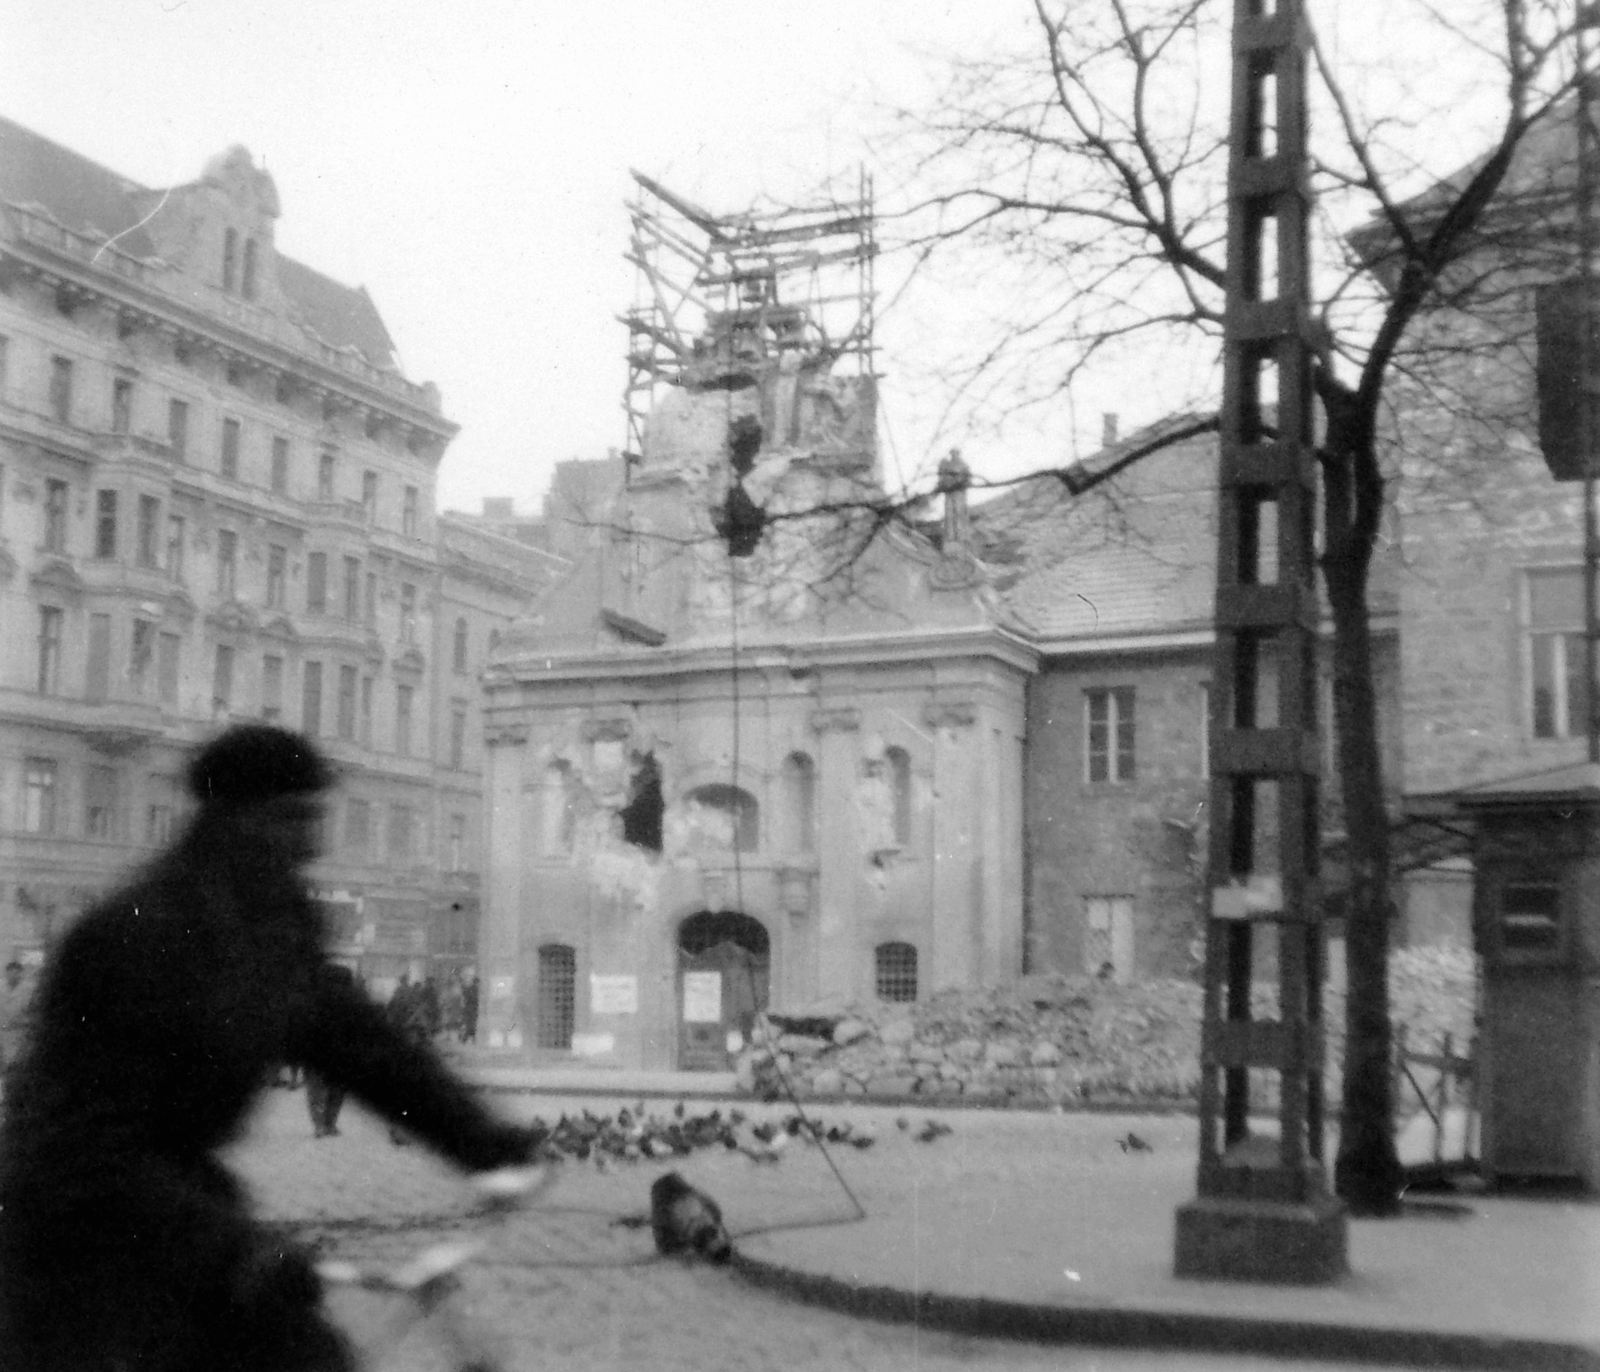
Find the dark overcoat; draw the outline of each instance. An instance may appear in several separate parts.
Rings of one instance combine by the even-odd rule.
[[[37,997],[34,1037],[16,1072],[0,1132],[0,1372],[255,1372],[352,1366],[345,1343],[320,1314],[320,1288],[308,1254],[256,1222],[217,1150],[238,1135],[255,1099],[282,1062],[302,1063],[471,1170],[527,1160],[533,1135],[491,1117],[428,1049],[397,1033],[360,988],[319,974],[325,958],[319,917],[297,875],[232,829],[225,814],[204,810],[174,849],[80,919],[52,953]]]

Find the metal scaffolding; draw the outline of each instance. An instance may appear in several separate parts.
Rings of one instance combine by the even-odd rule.
[[[719,216],[710,213],[639,172],[632,173],[639,192],[629,206],[632,229],[627,258],[636,268],[635,304],[621,319],[629,331],[625,453],[631,470],[642,459],[645,424],[663,387],[735,390],[751,385],[786,352],[800,352],[813,362],[830,365],[853,358],[856,372],[871,375],[874,365],[875,238],[872,181],[863,171],[855,200]]]

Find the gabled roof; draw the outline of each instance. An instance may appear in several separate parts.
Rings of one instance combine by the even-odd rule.
[[[1007,607],[1047,651],[1079,642],[1091,648],[1096,640],[1124,640],[1208,631],[1214,626],[1218,439],[1214,430],[1176,439],[1172,444],[1136,457],[1164,436],[1190,433],[1207,417],[1183,413],[1147,426],[1062,472],[1030,478],[999,497],[972,507],[974,543]],[[1369,583],[1369,609],[1374,616],[1393,614],[1398,607],[1398,548],[1386,542],[1375,551]],[[1115,473],[1086,490],[1083,485],[1107,472]]]
[[[0,117],[0,200],[21,207],[42,210],[63,227],[92,237],[116,239],[116,248],[136,258],[149,259],[156,255],[156,246],[140,225],[162,195],[10,120]],[[372,300],[363,287],[350,288],[282,254],[276,254],[278,282],[296,321],[332,347],[356,347],[375,367],[394,368],[394,345]]]
[[[1100,486],[1076,496],[1062,477],[1053,474],[1032,478],[1003,495],[971,508],[975,543],[1007,605],[1046,646],[1060,640],[1124,637],[1209,629],[1214,609],[1216,435],[1207,433],[1142,458]],[[1101,470],[1175,425],[1167,419],[1097,453],[1075,471],[1079,476]]]

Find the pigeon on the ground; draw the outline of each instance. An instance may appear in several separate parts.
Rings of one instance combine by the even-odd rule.
[[[657,1251],[663,1255],[698,1255],[714,1263],[727,1263],[732,1255],[732,1245],[719,1208],[711,1197],[688,1184],[678,1172],[669,1172],[658,1178],[651,1188],[651,1224]]]

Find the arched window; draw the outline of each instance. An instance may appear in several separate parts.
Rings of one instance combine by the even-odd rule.
[[[236,231],[230,228],[225,231],[223,250],[222,286],[225,291],[232,292],[235,288],[236,277],[237,235]]]
[[[538,949],[539,964],[537,996],[537,1046],[541,1049],[570,1051],[575,1018],[576,962],[574,948],[563,944],[547,944]]]
[[[542,798],[542,831],[541,852],[547,856],[556,856],[572,852],[576,829],[576,807],[572,772],[569,764],[559,760],[553,762],[546,768]]]
[[[911,762],[908,752],[898,747],[889,747],[886,751],[886,759],[888,766],[892,813],[892,834],[894,844],[899,847],[908,847],[911,841]]]
[[[891,1002],[912,1002],[918,998],[918,956],[916,946],[903,942],[885,942],[875,948],[875,988],[878,999]]]
[[[467,670],[468,642],[468,624],[464,616],[455,621],[454,636],[453,667],[455,672],[464,674]]]
[[[812,759],[804,752],[794,752],[784,761],[782,775],[786,849],[791,853],[808,854],[816,851],[816,769]]]
[[[246,239],[243,252],[242,283],[242,295],[248,300],[254,300],[256,296],[257,280],[257,243],[253,237]]]
[[[696,789],[690,796],[691,805],[698,807],[699,827],[703,837],[711,839],[716,845],[740,852],[755,852],[759,845],[759,807],[754,797],[737,787],[724,784],[711,784]]]

